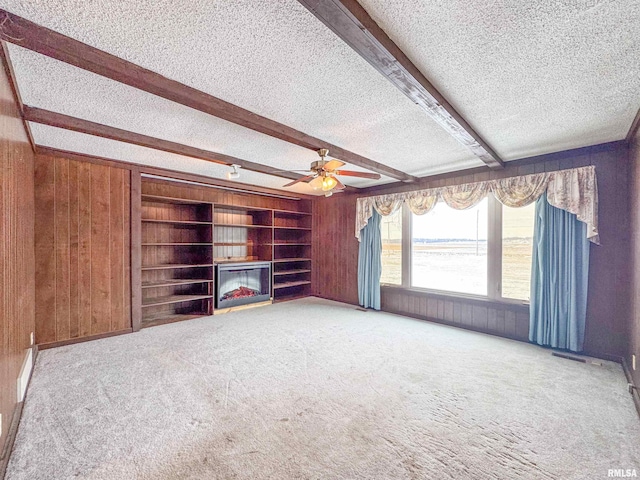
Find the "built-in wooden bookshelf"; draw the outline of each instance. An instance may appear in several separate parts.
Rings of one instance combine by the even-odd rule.
[[[272,261],[273,225],[273,214],[271,209],[233,205],[215,204],[213,212],[214,234],[214,259],[216,263],[233,262]]]
[[[187,187],[162,181],[148,180],[142,184],[140,245],[141,255],[141,326],[146,327],[214,314],[216,290],[216,265],[234,263],[269,262],[271,266],[271,285],[270,294],[273,301],[282,301],[311,295],[311,246],[312,238],[310,204],[308,200],[299,201],[242,194],[233,194],[213,188],[194,186]]]
[[[234,205],[214,204],[214,263],[264,261],[272,261],[272,289],[274,301],[285,300],[309,295],[311,282],[311,213],[274,209],[250,207]]]
[[[273,283],[274,301],[279,301],[292,299],[310,295],[311,289],[311,213],[297,212],[274,209],[273,214]]]
[[[151,195],[142,195],[141,211],[142,281],[142,326],[156,325],[213,314],[213,207],[211,203]]]

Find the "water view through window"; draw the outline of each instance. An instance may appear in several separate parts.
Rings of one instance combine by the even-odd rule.
[[[487,295],[487,255],[488,201],[486,197],[475,207],[464,210],[455,210],[440,201],[433,210],[422,216],[412,214],[412,253],[411,286],[438,290],[483,295]]]

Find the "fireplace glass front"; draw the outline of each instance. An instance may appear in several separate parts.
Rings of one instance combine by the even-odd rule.
[[[225,308],[270,300],[271,287],[270,283],[271,275],[271,266],[270,262],[247,262],[245,263],[236,263],[218,264],[216,267],[217,274],[216,293],[216,308]]]

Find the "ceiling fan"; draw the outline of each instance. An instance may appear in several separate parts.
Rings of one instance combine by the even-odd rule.
[[[319,161],[312,162],[309,170],[304,170],[311,172],[310,175],[305,176],[283,186],[288,187],[301,182],[306,182],[315,190],[321,190],[325,192],[325,196],[330,196],[335,191],[343,191],[346,187],[335,177],[339,175],[364,178],[377,179],[381,178],[379,174],[346,170],[338,170],[346,163],[334,159],[327,161],[326,157],[329,153],[328,149],[322,148],[317,151],[320,157]]]

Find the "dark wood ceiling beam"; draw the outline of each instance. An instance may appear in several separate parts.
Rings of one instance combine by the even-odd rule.
[[[490,168],[497,169],[504,167],[504,163],[496,153],[427,79],[402,51],[386,34],[369,15],[363,7],[355,0],[297,0],[390,81],[416,104],[421,107],[454,138],[467,147]]]
[[[65,129],[100,137],[190,157],[224,165],[238,165],[244,169],[295,180],[303,176],[289,172],[284,172],[275,168],[230,156],[140,134],[94,122],[46,110],[25,105],[23,109],[23,114],[26,121]]]
[[[402,181],[416,181],[415,177],[306,134],[290,127],[254,113],[171,79],[100,50],[0,9],[0,39],[128,85],[236,124],[308,149],[317,150],[321,148],[328,148],[332,157]]]

